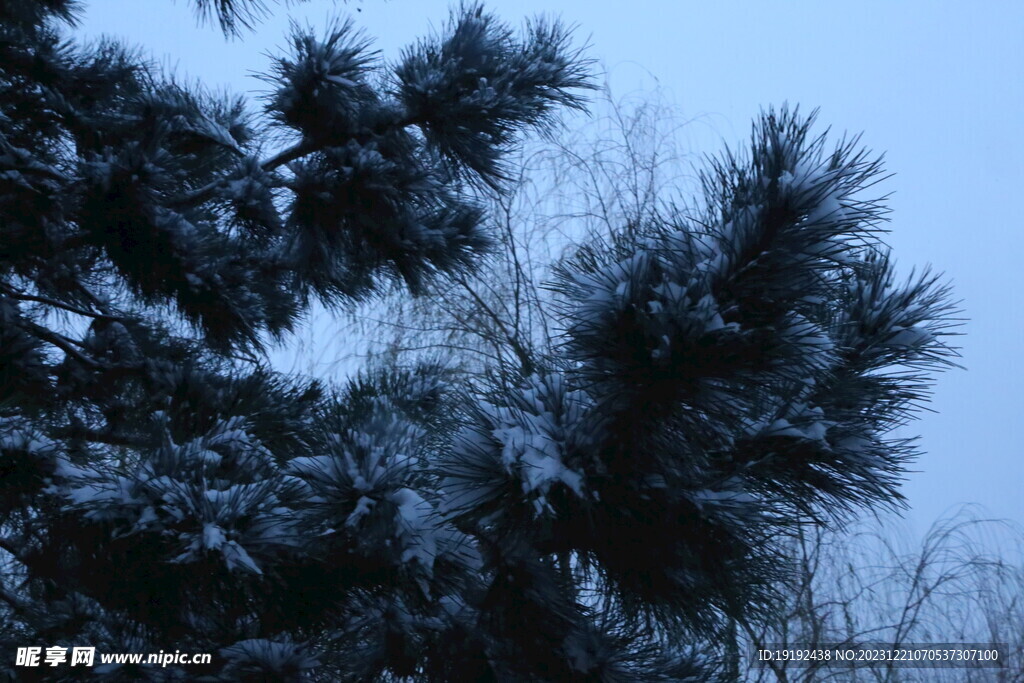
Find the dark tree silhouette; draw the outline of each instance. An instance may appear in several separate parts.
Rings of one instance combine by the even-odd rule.
[[[949,363],[947,291],[929,274],[898,285],[876,235],[885,207],[863,196],[882,170],[853,140],[829,149],[795,110],[769,111],[755,127],[750,154],[727,156],[707,172],[701,217],[656,213],[579,249],[558,268],[555,354],[519,354],[514,368],[498,367],[462,392],[440,365],[374,369],[339,389],[270,372],[258,358],[263,347],[286,334],[314,301],[340,309],[397,285],[416,294],[437,278],[462,277],[491,242],[476,192],[501,189],[513,174],[505,155],[526,128],[547,126],[558,107],[581,107],[589,67],[560,25],[534,21],[520,37],[477,5],[462,6],[443,33],[409,48],[392,68],[382,63],[350,22],[292,35],[290,54],[274,59],[263,109],[178,84],[117,43],[80,47],[66,37],[76,2],[6,2],[0,11],[0,465],[2,647],[93,645],[101,652],[214,651],[209,666],[103,665],[95,672],[114,679],[289,680],[709,680],[721,669],[712,642],[729,622],[752,619],[768,605],[783,566],[782,533],[808,518],[823,520],[869,505],[899,505],[898,481],[913,444],[890,436],[926,395],[928,371]],[[229,30],[243,25],[259,3],[200,2]]]

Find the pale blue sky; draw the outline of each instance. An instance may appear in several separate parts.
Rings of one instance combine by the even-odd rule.
[[[819,122],[838,132],[864,132],[863,143],[886,156],[888,169],[897,174],[883,189],[893,192],[890,242],[903,269],[929,263],[949,276],[969,318],[961,340],[965,370],[941,375],[931,413],[914,425],[926,453],[905,488],[914,510],[908,515],[919,530],[956,502],[981,502],[995,516],[1024,522],[1024,386],[1024,324],[1018,292],[1024,285],[1024,228],[1020,202],[1024,193],[1024,2],[860,1],[856,2],[608,0],[493,1],[487,5],[511,22],[540,13],[554,14],[577,26],[580,39],[590,38],[591,54],[610,70],[615,93],[660,85],[684,115],[706,123],[688,131],[690,145],[703,154],[742,142],[758,109],[787,102],[821,110]],[[240,40],[226,41],[211,27],[197,28],[188,4],[182,0],[88,0],[83,30],[127,38],[182,74],[241,93],[263,87],[250,76],[268,65],[266,54],[285,44],[288,14],[317,26],[332,16],[352,14],[388,58],[448,16],[448,0],[365,0],[347,4],[318,0],[280,12]]]

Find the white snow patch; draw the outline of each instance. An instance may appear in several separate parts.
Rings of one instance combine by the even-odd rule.
[[[893,346],[918,347],[926,345],[935,341],[935,336],[923,326],[913,326],[911,327],[897,328],[894,334],[887,339],[886,343]]]
[[[435,528],[428,518],[432,512],[431,506],[416,492],[408,488],[401,488],[391,494],[390,499],[397,507],[396,518],[399,540],[403,547],[402,562],[418,561],[421,566],[428,570],[432,570],[434,560],[437,554],[437,546],[434,533]]]
[[[352,513],[350,513],[345,522],[346,526],[355,526],[367,515],[371,512],[377,501],[371,498],[365,496],[361,496],[358,501]]]

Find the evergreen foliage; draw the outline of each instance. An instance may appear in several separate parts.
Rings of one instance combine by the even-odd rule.
[[[340,308],[396,285],[417,293],[430,279],[465,273],[488,247],[486,219],[473,191],[507,183],[506,153],[526,128],[545,128],[559,107],[582,108],[589,66],[558,24],[534,22],[521,38],[476,4],[455,11],[447,30],[408,49],[392,69],[350,23],[335,24],[322,35],[295,28],[289,54],[274,60],[263,110],[169,80],[134,52],[114,43],[80,46],[64,36],[79,7],[71,0],[4,3],[0,14],[0,647],[92,645],[105,652],[216,652],[210,667],[96,667],[108,680],[711,680],[722,671],[715,642],[728,620],[753,620],[774,598],[787,532],[809,517],[823,523],[864,507],[900,504],[898,483],[914,444],[891,435],[927,397],[929,371],[951,363],[949,291],[927,272],[899,285],[877,235],[885,204],[863,198],[882,166],[850,140],[830,149],[796,110],[768,111],[755,126],[750,153],[727,155],[707,172],[701,219],[670,212],[578,249],[558,269],[559,353],[495,371],[485,392],[459,390],[442,364],[372,369],[340,389],[270,372],[257,359],[265,344],[284,337],[314,300]],[[229,30],[244,25],[260,3],[198,2]]]

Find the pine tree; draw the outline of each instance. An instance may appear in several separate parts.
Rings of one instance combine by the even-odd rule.
[[[836,527],[860,510],[904,505],[898,488],[907,464],[917,455],[914,441],[895,434],[927,400],[931,371],[952,364],[956,351],[944,342],[957,323],[947,286],[927,270],[899,283],[881,236],[887,209],[869,191],[883,176],[882,164],[850,139],[828,148],[826,136],[811,135],[814,117],[786,108],[767,111],[755,125],[748,153],[727,155],[704,173],[698,208],[663,208],[637,214],[606,238],[579,245],[557,267],[553,289],[560,328],[552,352],[531,348],[531,376],[515,379],[516,343],[532,333],[496,312],[485,342],[504,345],[512,367],[469,401],[466,420],[442,466],[448,516],[493,551],[489,562],[511,582],[492,611],[497,640],[525,652],[549,652],[560,642],[568,665],[553,680],[567,679],[584,670],[596,680],[700,680],[736,671],[738,633],[770,619],[791,577],[788,543],[807,525]],[[601,623],[586,642],[576,635]],[[522,623],[500,620],[518,610]],[[691,643],[691,651],[672,652],[679,643]],[[662,661],[643,660],[648,652],[659,652]]]
[[[532,243],[537,196],[527,188],[523,207],[497,197],[504,226],[498,263],[436,290],[438,300],[417,306],[395,327],[389,362],[409,362],[429,340],[469,351],[462,382],[473,387],[468,422],[446,460],[448,507],[469,535],[495,535],[492,548],[527,547],[525,557],[548,557],[554,575],[566,580],[557,593],[576,597],[585,613],[611,621],[635,643],[665,653],[673,643],[688,642],[705,665],[694,680],[735,679],[751,633],[777,625],[779,604],[790,604],[803,572],[791,550],[813,528],[839,532],[859,509],[902,506],[897,483],[914,454],[913,441],[894,436],[926,399],[929,371],[951,364],[955,351],[941,341],[956,323],[945,285],[927,271],[898,284],[882,241],[885,203],[868,197],[883,168],[852,139],[828,150],[825,136],[812,137],[813,118],[791,111],[767,112],[755,126],[749,151],[712,163],[696,206],[673,206],[657,167],[663,151],[649,103],[621,112],[614,103],[613,121],[627,121],[624,129],[553,152],[557,199],[547,204],[555,235],[563,236],[566,217],[593,231],[557,265],[547,293],[536,286],[547,277],[536,265],[546,243]],[[682,672],[618,669],[620,679],[678,679]],[[578,660],[597,670],[623,653],[606,642],[603,655]],[[579,161],[584,198],[563,197]],[[478,367],[491,359],[504,371],[481,377]],[[607,184],[589,206],[595,176]],[[523,643],[522,651],[547,651],[542,645]],[[524,591],[509,591],[508,611]],[[555,624],[556,614],[532,619]]]
[[[93,670],[113,680],[710,680],[722,671],[715,641],[729,624],[750,622],[771,605],[781,572],[784,535],[808,518],[823,524],[868,506],[900,504],[898,484],[914,443],[891,436],[927,395],[929,371],[950,363],[948,289],[927,272],[899,285],[878,236],[885,204],[864,198],[882,167],[851,140],[830,149],[796,110],[768,111],[756,126],[748,155],[728,155],[705,175],[702,212],[659,214],[578,249],[558,267],[558,349],[464,385],[441,364],[372,369],[339,389],[270,372],[258,358],[264,346],[284,336],[314,301],[340,309],[398,285],[416,294],[435,278],[461,275],[490,243],[475,189],[500,189],[510,174],[504,155],[526,127],[545,127],[558,107],[582,107],[588,66],[560,26],[536,21],[521,38],[475,4],[458,9],[445,32],[408,49],[393,68],[383,64],[351,23],[332,26],[322,35],[296,29],[289,54],[275,60],[264,110],[176,83],[118,44],[78,46],[64,36],[78,6],[69,0],[19,1],[0,7],[0,451],[1,647],[92,645],[102,652],[213,652],[211,666],[107,666]],[[230,31],[244,26],[260,3],[198,2]]]
[[[316,667],[325,680],[410,674],[448,617],[445,600],[471,581],[475,558],[471,543],[450,524],[434,526],[423,457],[442,434],[439,372],[381,373],[339,390],[271,373],[259,359],[263,347],[286,334],[314,300],[339,308],[395,285],[418,291],[428,279],[465,270],[489,242],[473,186],[501,184],[504,155],[526,128],[546,126],[557,107],[581,107],[580,89],[589,87],[586,64],[560,25],[534,21],[520,37],[476,4],[459,9],[445,32],[408,49],[394,67],[386,65],[350,22],[330,26],[323,35],[298,28],[266,78],[272,91],[259,112],[241,99],[215,95],[165,77],[137,53],[111,41],[83,47],[67,37],[80,6],[71,0],[19,1],[0,6],[0,429],[3,647],[92,645],[102,652],[214,652],[211,668],[105,667],[109,677],[297,678]],[[227,30],[240,27],[260,3],[200,2],[199,10],[215,10]]]

